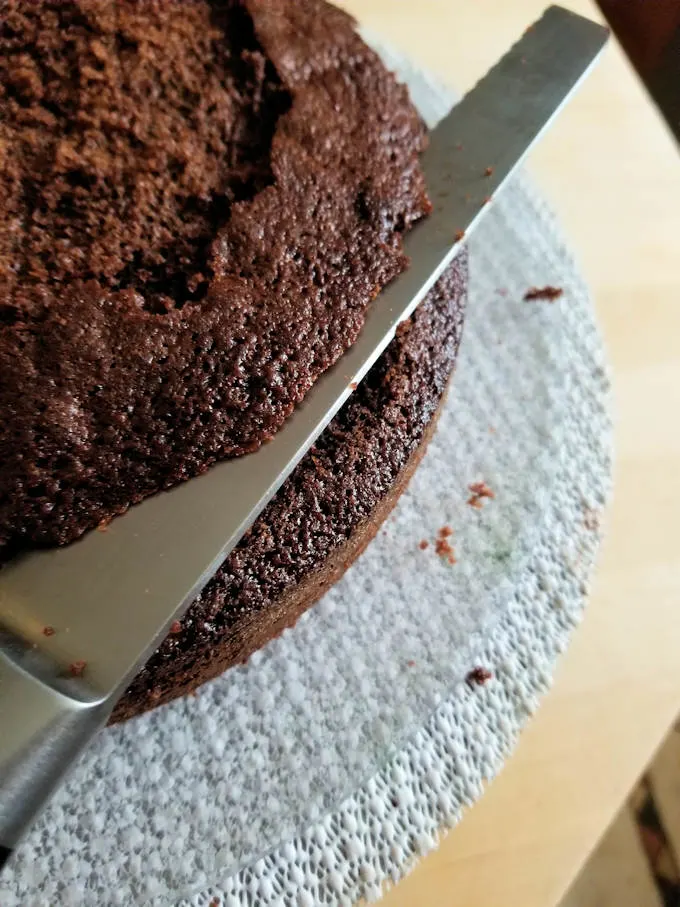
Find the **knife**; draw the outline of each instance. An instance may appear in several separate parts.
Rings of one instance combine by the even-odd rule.
[[[204,475],[145,501],[111,523],[106,533],[92,532],[66,548],[32,552],[16,558],[0,570],[0,866],[9,855],[79,752],[106,720],[130,680],[217,569],[388,344],[401,320],[407,319],[460,249],[463,241],[489,208],[485,201],[501,188],[593,65],[608,38],[606,28],[553,5],[433,131],[422,165],[434,210],[404,238],[411,266],[382,292],[369,308],[362,333],[347,353],[323,375],[272,441],[255,453],[217,465]],[[46,637],[44,627],[60,630]]]

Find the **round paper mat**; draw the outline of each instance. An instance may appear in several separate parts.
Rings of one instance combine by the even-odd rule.
[[[101,734],[25,841],[9,871],[0,878],[1,904],[100,905],[184,902],[270,904],[336,904],[376,894],[381,880],[397,877],[480,792],[482,779],[495,774],[552,673],[552,666],[583,606],[585,583],[599,538],[597,519],[609,482],[610,442],[605,367],[590,300],[551,215],[532,189],[520,180],[499,197],[471,242],[471,293],[460,362],[437,434],[409,489],[370,548],[320,604],[246,665],[203,687],[199,694]],[[451,96],[400,58],[391,57],[430,123],[447,110]],[[455,566],[418,545],[446,523],[455,528]],[[478,512],[467,505],[469,483],[484,479],[497,495]],[[549,283],[565,290],[558,302],[523,302],[527,288]],[[463,679],[475,664],[490,669],[493,679],[471,688]]]

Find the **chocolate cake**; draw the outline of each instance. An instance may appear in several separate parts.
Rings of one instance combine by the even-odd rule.
[[[349,17],[319,0],[49,0],[0,0],[0,17],[0,326],[0,552],[38,544],[64,544],[148,495],[202,472],[218,459],[253,450],[273,435],[318,377],[355,340],[372,297],[406,266],[401,235],[430,208],[418,162],[426,132],[406,92],[358,36]]]
[[[403,88],[357,35],[350,17],[320,0],[0,0],[0,417],[0,564],[25,548],[68,543],[149,495],[203,472],[219,459],[252,451],[273,436],[318,378],[356,340],[372,298],[407,266],[402,235],[431,210],[418,160],[427,140],[424,126]],[[239,661],[288,625],[332,583],[365,546],[407,482],[428,441],[458,348],[466,284],[465,259],[450,270],[273,501],[131,686],[114,715],[118,720],[180,695]]]
[[[404,490],[431,437],[454,365],[462,330],[467,287],[467,256],[460,256],[408,322],[401,325],[398,334],[371,372],[229,557],[136,678],[116,707],[112,720],[120,721],[188,692],[237,663],[245,662],[250,654],[297,620],[341,575],[368,544]]]

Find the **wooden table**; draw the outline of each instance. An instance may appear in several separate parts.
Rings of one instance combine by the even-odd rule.
[[[680,710],[680,162],[676,148],[618,48],[611,46],[602,64],[532,157],[531,168],[557,208],[593,290],[614,369],[617,418],[615,494],[608,516],[608,531],[586,616],[557,670],[554,687],[527,728],[513,757],[479,802],[433,854],[382,901],[388,907],[423,904],[429,907],[552,907],[557,904]],[[342,4],[368,26],[457,87],[465,91],[540,12],[547,0],[343,0]],[[562,0],[576,11],[599,16],[588,0]]]

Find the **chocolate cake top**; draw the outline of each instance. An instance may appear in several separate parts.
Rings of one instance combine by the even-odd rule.
[[[319,376],[356,339],[372,297],[405,267],[401,236],[429,207],[418,162],[426,131],[402,88],[357,35],[348,16],[316,0],[0,0],[0,334],[0,552],[32,544],[64,543],[156,490],[197,474],[218,459],[252,450],[272,436]]]

